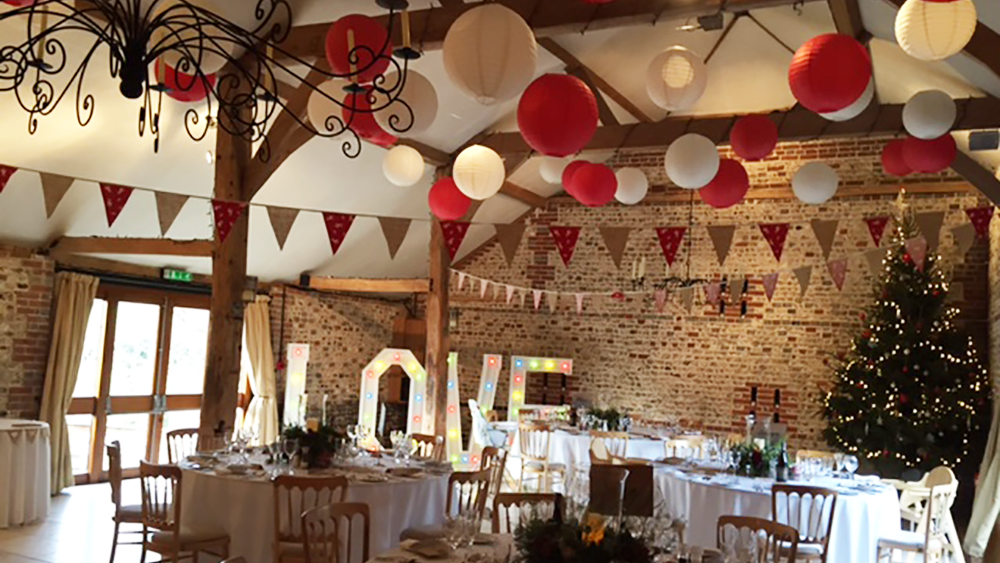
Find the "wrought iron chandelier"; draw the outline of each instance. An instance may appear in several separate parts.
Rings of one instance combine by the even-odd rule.
[[[352,159],[361,153],[361,137],[353,126],[359,115],[392,112],[387,121],[394,135],[407,132],[415,122],[412,108],[400,96],[405,87],[409,62],[421,56],[409,45],[408,0],[375,0],[389,14],[385,44],[379,48],[354,42],[353,32],[349,32],[349,72],[337,74],[319,63],[311,64],[280,47],[291,31],[292,11],[286,0],[259,0],[252,6],[254,23],[249,30],[213,12],[203,0],[16,0],[16,8],[0,13],[0,24],[19,17],[26,22],[27,35],[23,41],[0,45],[0,92],[12,92],[21,108],[28,114],[28,133],[37,132],[39,116],[48,116],[68,97],[74,98],[78,124],[85,127],[92,119],[97,102],[84,83],[90,63],[101,63],[100,47],[107,46],[110,77],[118,79],[120,92],[125,98],[138,100],[138,135],[143,136],[148,129],[154,140],[154,152],[159,150],[160,118],[164,95],[204,88],[206,112],[190,106],[183,115],[186,132],[195,142],[204,139],[210,128],[216,124],[230,134],[259,144],[258,159],[269,160],[271,149],[265,134],[270,121],[288,108],[278,93],[278,76],[289,76],[310,88],[310,96],[324,96],[336,109],[319,125],[290,110],[288,114],[317,136],[330,137],[347,134],[341,150]],[[309,75],[346,81],[343,100],[305,79]],[[93,41],[76,64],[64,43],[70,33]],[[390,52],[393,28],[402,19],[403,46]],[[166,80],[166,72],[174,72],[172,81]]]

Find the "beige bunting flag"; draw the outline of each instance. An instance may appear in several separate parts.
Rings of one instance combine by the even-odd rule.
[[[51,218],[57,207],[75,180],[74,178],[59,175],[44,173],[40,173],[44,201],[47,218]]]
[[[738,303],[741,299],[745,278],[744,276],[734,276],[729,279],[729,297],[730,303]]]
[[[554,313],[556,310],[558,304],[559,294],[554,292],[546,292],[546,300],[547,298],[550,313]]]
[[[275,207],[267,206],[267,212],[271,226],[279,247],[279,250],[283,250],[291,229],[299,213],[298,209]]]
[[[805,266],[793,269],[793,273],[800,285],[801,292],[800,297],[804,296],[811,282],[812,266]]]
[[[864,253],[869,269],[873,276],[879,276],[882,270],[883,262],[889,250],[888,248],[877,248],[869,250]]]
[[[616,266],[620,269],[623,255],[627,245],[631,229],[628,227],[600,227],[600,233],[603,239],[604,243]]]
[[[686,312],[690,314],[692,312],[694,299],[694,288],[690,286],[680,289],[678,292],[683,307]]]
[[[965,256],[974,244],[976,235],[975,228],[971,223],[964,223],[955,227],[951,231],[955,241],[960,259],[964,260]]]
[[[933,250],[937,248],[940,240],[940,231],[943,224],[945,213],[942,211],[930,212],[915,214],[914,219],[922,235],[927,241],[929,249]]]
[[[159,192],[155,192],[155,198],[160,229],[162,237],[166,235],[181,210],[190,197],[186,195]]]
[[[821,249],[825,260],[829,260],[830,255],[837,230],[838,224],[838,220],[822,220],[816,219],[811,221],[811,227]]]
[[[395,218],[379,217],[379,222],[388,247],[390,258],[394,259],[407,234],[411,224],[411,220],[404,218]]]
[[[513,223],[511,224],[499,224],[495,225],[497,238],[505,256],[508,265],[511,265],[513,261],[525,231],[525,224],[521,223]]]
[[[723,265],[731,247],[735,231],[735,226],[711,226],[707,227],[708,233],[717,255],[720,266]]]

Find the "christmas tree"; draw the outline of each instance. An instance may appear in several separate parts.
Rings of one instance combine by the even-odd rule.
[[[917,237],[913,221],[904,212],[896,222],[893,239],[882,264],[883,268],[876,285],[874,303],[859,315],[866,327],[854,339],[850,350],[836,360],[835,386],[823,398],[823,412],[828,425],[823,434],[830,446],[868,461],[883,477],[896,476],[909,467],[925,471],[939,465],[978,464],[990,420],[990,386],[986,369],[980,364],[972,339],[954,322],[959,310],[947,303],[948,285],[934,252],[924,252],[926,241]]]

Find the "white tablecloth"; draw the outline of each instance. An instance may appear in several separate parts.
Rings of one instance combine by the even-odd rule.
[[[710,478],[690,475],[673,468],[659,468],[655,473],[658,501],[666,502],[662,509],[672,516],[684,518],[688,521],[686,540],[688,544],[709,548],[716,548],[716,524],[720,515],[751,516],[770,519],[771,515],[770,481],[760,479],[737,478],[735,483],[721,484],[716,481],[725,477]],[[827,563],[875,563],[878,538],[900,529],[900,508],[896,491],[890,487],[883,487],[875,492],[859,493],[845,489],[849,482],[829,478],[813,480],[806,484],[839,490],[829,545]]]
[[[550,438],[550,463],[562,463],[568,466],[589,467],[590,463],[589,453],[591,438],[589,433],[581,431],[578,435],[561,430],[556,430]],[[627,449],[626,457],[647,460],[659,460],[665,458],[665,448],[663,440],[630,436]]]
[[[47,516],[50,497],[50,432],[48,424],[36,421],[0,419],[0,528],[6,528],[42,520]]]

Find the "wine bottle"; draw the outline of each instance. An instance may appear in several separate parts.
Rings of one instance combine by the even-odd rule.
[[[789,470],[787,447],[786,443],[782,443],[776,463],[776,481],[780,483],[787,482],[788,478]]]

